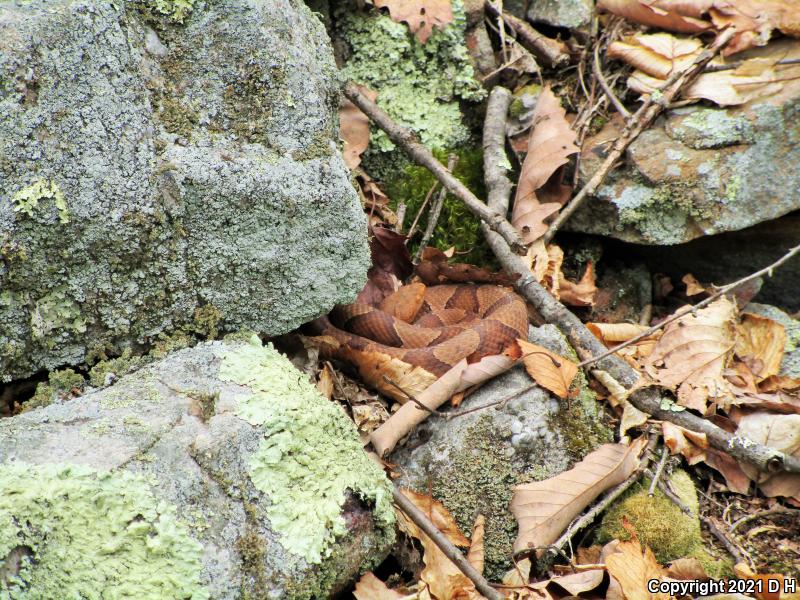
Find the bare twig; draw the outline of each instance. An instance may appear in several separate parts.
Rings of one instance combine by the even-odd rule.
[[[604,161],[591,178],[562,210],[543,236],[545,242],[549,242],[562,225],[567,221],[589,196],[593,195],[627,148],[653,121],[678,94],[687,85],[698,75],[707,64],[733,37],[735,30],[730,27],[721,32],[707,49],[702,52],[689,67],[672,75],[665,83],[659,91],[653,92],[638,110],[629,120],[629,124],[623,133],[617,140]]]
[[[484,4],[488,13],[502,20],[516,35],[520,44],[528,50],[539,60],[549,67],[554,68],[562,66],[568,63],[570,59],[569,53],[564,43],[541,34],[526,22],[505,12],[489,0]]]
[[[429,170],[451,193],[462,201],[469,210],[500,235],[517,254],[525,254],[526,248],[519,234],[504,215],[489,208],[443,166],[424,145],[418,142],[410,131],[394,122],[380,107],[365,96],[351,80],[344,85],[344,95],[360,109],[415,161]]]
[[[398,207],[396,213],[397,220],[396,229],[395,227],[396,232],[402,234],[407,207],[405,203],[401,201],[398,203]]]
[[[743,285],[763,276],[771,276],[773,271],[782,265],[800,252],[800,244],[789,250],[777,260],[765,267],[738,280],[724,286],[700,302],[694,305],[688,305],[674,313],[674,314],[630,339],[606,351],[581,362],[577,366],[582,367],[597,362],[614,354],[620,350],[650,336],[654,333],[682,317],[695,312],[722,296],[735,290]]]
[[[460,571],[473,582],[477,591],[490,600],[503,600],[504,596],[493,588],[485,578],[469,563],[458,548],[435,526],[433,522],[402,493],[396,486],[393,490],[393,498],[396,505],[428,536]]]
[[[438,181],[435,181],[427,193],[410,226],[406,237],[409,239],[416,233],[417,226],[423,213],[437,189],[440,185]]]
[[[626,122],[630,119],[631,114],[625,107],[616,95],[608,83],[602,71],[599,55],[599,44],[595,46],[593,54],[593,73],[598,82],[611,103],[614,107],[624,118]]]
[[[745,524],[764,517],[779,514],[795,515],[800,516],[800,510],[787,508],[781,505],[777,505],[771,508],[751,514],[741,518],[732,524],[729,529],[729,533],[734,533],[736,529]]]
[[[418,248],[413,259],[415,265],[419,263],[424,250],[431,238],[440,216],[445,198],[447,194],[447,189],[442,187],[433,202],[430,209],[427,224]],[[457,155],[451,154],[448,158],[448,164],[447,169],[452,174],[459,160]]]
[[[741,549],[727,536],[712,518],[705,516],[700,516],[701,520],[705,523],[712,535],[725,547],[727,551],[734,559],[736,563],[745,562],[745,555]]]
[[[763,471],[773,473],[782,469],[794,473],[800,473],[800,460],[741,436],[731,434],[714,424],[686,410],[678,412],[670,410],[668,406],[662,407],[661,391],[654,387],[644,387],[634,390],[628,399],[634,406],[658,419],[672,422],[689,430],[705,434],[710,445],[754,466]],[[481,229],[494,253],[507,272],[521,275],[515,282],[515,287],[533,306],[546,322],[556,325],[564,334],[579,353],[583,352],[589,357],[602,355],[606,349],[601,343],[572,312],[554,298],[537,280],[523,259],[512,252],[503,239],[483,223]],[[607,372],[628,390],[636,386],[640,378],[639,373],[624,361],[614,355],[609,355],[598,361],[598,368]],[[503,190],[510,189],[510,185],[502,185],[502,190],[490,189],[488,193],[491,208],[502,214],[507,211],[510,194],[504,194]],[[486,182],[489,187],[493,179],[488,176],[491,172],[494,177],[505,176],[503,172],[496,172],[494,164],[485,160]],[[503,148],[503,140],[484,138],[484,147]],[[495,133],[498,128],[484,131],[484,135]]]
[[[668,457],[668,450],[666,446],[662,450],[662,455],[655,472],[653,475],[651,483],[648,490],[648,496],[653,497],[655,489],[659,482],[662,473],[667,461]]]

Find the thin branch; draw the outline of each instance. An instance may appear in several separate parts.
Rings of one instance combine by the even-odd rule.
[[[745,562],[745,555],[742,551],[721,529],[712,518],[705,516],[700,516],[701,520],[705,523],[712,535],[725,547],[727,551],[734,559],[738,563]]]
[[[800,473],[800,460],[775,449],[764,446],[745,437],[731,434],[714,424],[686,410],[672,411],[668,405],[662,406],[661,391],[653,386],[635,389],[628,399],[635,407],[661,420],[666,420],[692,431],[705,434],[710,445],[754,466],[764,472],[773,473],[782,469],[794,473]],[[517,289],[533,306],[546,322],[556,325],[579,353],[584,352],[587,358],[603,354],[606,349],[576,316],[550,294],[537,280],[523,259],[512,251],[502,238],[485,225],[481,224],[481,229],[494,253],[507,272],[521,275],[514,284]],[[634,388],[640,380],[640,374],[624,361],[612,354],[598,361],[598,368],[607,372],[628,390]],[[503,190],[510,189],[510,185],[502,185],[502,190],[488,189],[490,208],[502,214],[507,212],[510,194],[505,194]],[[490,173],[497,177],[506,175],[496,172],[493,161],[486,161],[486,154],[484,164],[487,186],[491,186],[492,178],[488,177]],[[496,131],[484,129],[484,148],[489,147],[503,148],[502,141],[494,139],[486,139],[486,135]]]
[[[694,305],[687,305],[666,319],[624,342],[606,351],[581,362],[577,366],[582,367],[602,360],[614,354],[620,350],[650,336],[656,332],[682,317],[695,312],[722,296],[735,290],[743,285],[763,276],[772,276],[773,271],[782,265],[800,252],[800,245],[792,248],[777,260],[765,267],[740,279],[722,287],[702,301]]]
[[[406,211],[407,207],[404,202],[400,201],[396,212],[397,222],[395,229],[396,232],[402,234]]]
[[[442,187],[431,206],[426,227],[412,262],[416,265],[421,260],[422,253],[430,240],[440,217],[444,201],[447,194],[447,189]],[[450,173],[453,173],[459,159],[457,155],[451,154],[448,158],[448,164],[447,168]]]
[[[754,513],[741,518],[732,524],[729,529],[729,533],[734,533],[736,529],[745,524],[753,521],[757,519],[773,515],[780,514],[796,515],[800,517],[800,510],[787,508],[781,505],[777,505],[772,508]]]
[[[608,83],[602,71],[599,55],[599,44],[595,46],[593,54],[593,73],[607,97],[616,110],[623,116],[626,122],[631,118],[631,114],[625,107],[616,95]]]
[[[654,495],[655,489],[659,482],[662,473],[667,461],[669,453],[668,449],[665,445],[662,450],[662,455],[652,479],[650,486],[648,490],[648,496],[652,497]]]
[[[435,181],[428,191],[409,228],[406,243],[416,232],[419,221],[425,209],[439,186],[439,182]]]
[[[652,93],[632,117],[623,134],[616,142],[606,158],[591,178],[584,186],[561,211],[558,216],[551,224],[544,236],[545,242],[550,242],[559,229],[585,201],[590,196],[594,194],[626,149],[653,121],[673,100],[685,86],[692,82],[714,56],[731,40],[735,33],[734,28],[730,27],[721,32],[708,48],[701,53],[687,69],[674,73],[658,91]]]
[[[519,234],[504,215],[489,208],[443,166],[424,145],[418,142],[412,132],[394,122],[380,107],[365,96],[354,82],[350,81],[344,85],[344,95],[351,101],[379,127],[415,161],[429,170],[451,193],[462,201],[469,210],[500,235],[517,254],[526,253],[526,247]]]
[[[393,490],[393,498],[396,505],[434,542],[445,555],[463,574],[473,582],[477,591],[490,600],[503,600],[504,596],[493,588],[485,578],[468,562],[460,550],[435,526],[433,522],[402,493],[396,486]]]
[[[564,43],[541,34],[525,21],[507,13],[490,1],[486,0],[484,5],[488,13],[504,22],[516,35],[519,43],[550,68],[556,68],[567,64],[571,58]]]

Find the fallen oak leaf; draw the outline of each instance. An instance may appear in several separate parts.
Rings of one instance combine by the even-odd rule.
[[[584,274],[577,283],[572,282],[566,279],[560,280],[559,293],[560,300],[564,303],[573,306],[594,306],[594,297],[597,291],[595,273],[593,263],[589,262]]]
[[[451,0],[374,0],[374,5],[379,8],[387,8],[391,19],[399,23],[405,22],[411,31],[422,44],[426,43],[433,31],[434,26],[441,29],[454,20]]]
[[[642,437],[627,446],[622,444],[605,444],[589,454],[570,470],[543,481],[515,486],[509,509],[518,521],[519,532],[514,544],[514,552],[518,553],[535,548],[540,549],[552,544],[575,517],[579,514],[601,493],[625,480],[639,467],[639,455],[646,444],[646,438]]]
[[[442,503],[427,494],[423,494],[404,487],[401,492],[422,512],[426,515],[431,522],[455,545],[461,547],[470,547],[470,541],[460,530],[452,515]],[[404,528],[408,534],[419,539],[421,530],[409,519]]]
[[[652,551],[648,546],[642,547],[635,532],[624,520],[623,525],[628,529],[631,535],[631,539],[627,541],[621,541],[612,552],[605,557],[605,562],[608,573],[619,583],[626,600],[670,600],[670,595],[666,593],[651,593],[648,588],[648,582],[652,580],[664,580],[667,576],[665,570],[657,561]]]
[[[537,384],[563,399],[568,397],[571,384],[578,370],[577,364],[552,352],[546,348],[529,342],[523,339],[517,339],[518,343],[522,352],[522,359],[526,370]]]

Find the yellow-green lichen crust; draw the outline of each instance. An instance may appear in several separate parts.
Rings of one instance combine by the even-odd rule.
[[[470,131],[463,121],[459,104],[460,100],[475,101],[484,98],[485,92],[476,80],[464,40],[466,18],[461,0],[454,0],[453,5],[454,21],[441,29],[436,28],[425,44],[420,43],[404,23],[398,23],[376,11],[366,13],[340,2],[336,12],[338,34],[348,43],[351,53],[341,75],[378,92],[377,103],[396,121],[410,128],[418,134],[423,144],[433,149],[455,148],[469,139]],[[381,130],[373,129],[371,139],[371,150],[380,153],[392,151],[395,146]]]
[[[236,414],[253,425],[263,427],[263,439],[250,461],[250,477],[256,489],[267,495],[272,503],[265,509],[272,527],[280,536],[281,543],[286,550],[305,559],[309,563],[319,563],[333,553],[336,538],[348,532],[341,514],[347,489],[373,506],[373,521],[388,539],[394,535],[394,515],[389,484],[379,467],[368,458],[352,425],[338,407],[324,399],[293,365],[270,345],[264,347],[255,336],[249,343],[224,350],[219,373],[219,379],[249,387],[252,393],[240,401]]]
[[[49,600],[57,598],[114,598],[206,600],[210,594],[201,581],[202,545],[190,536],[185,525],[176,518],[174,508],[154,498],[146,481],[139,476],[127,472],[101,473],[84,466],[70,465],[36,465],[12,463],[0,466],[0,565],[12,555],[20,559],[19,568],[0,579],[0,600]]]

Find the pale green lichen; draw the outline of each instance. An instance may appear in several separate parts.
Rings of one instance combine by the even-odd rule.
[[[9,561],[0,581],[0,600],[71,598],[114,598],[206,600],[211,596],[201,582],[202,546],[189,535],[187,527],[175,517],[175,508],[157,500],[144,479],[127,472],[101,473],[84,466],[70,465],[34,465],[13,463],[0,466],[0,565],[12,555],[20,559],[18,569]]]
[[[157,12],[168,16],[173,20],[177,22],[182,23],[192,10],[196,0],[148,0],[147,5]]]
[[[269,496],[271,503],[266,509],[272,528],[281,535],[281,544],[289,551],[312,563],[320,563],[322,559],[331,555],[336,537],[346,534],[347,528],[341,514],[347,489],[374,506],[374,521],[387,537],[393,535],[394,516],[389,485],[383,473],[364,453],[355,429],[336,405],[326,401],[292,364],[270,345],[263,347],[256,336],[249,342],[224,351],[218,378],[248,387],[252,393],[240,401],[236,414],[253,425],[263,427],[264,437],[250,461],[250,477],[255,487]]]
[[[61,286],[51,290],[48,294],[37,301],[31,313],[30,324],[33,338],[41,338],[56,329],[64,329],[79,333],[86,332],[86,320],[82,317],[79,305],[69,295],[65,287]]]
[[[25,214],[29,217],[34,217],[34,212],[38,207],[40,200],[47,199],[52,199],[58,212],[59,222],[66,225],[70,220],[70,215],[64,195],[55,181],[40,179],[32,184],[16,192],[11,199],[14,212],[20,212]]]
[[[352,53],[342,71],[342,75],[378,92],[377,102],[391,117],[416,132],[424,144],[433,149],[455,148],[469,139],[470,132],[463,122],[459,102],[463,100],[478,101],[486,94],[475,79],[464,40],[466,18],[461,0],[453,3],[454,21],[442,29],[435,29],[425,44],[420,43],[409,31],[407,26],[375,11],[365,13],[341,3],[336,11],[336,21],[340,36],[348,42]],[[383,131],[373,130],[371,147],[385,153],[395,147]]]

